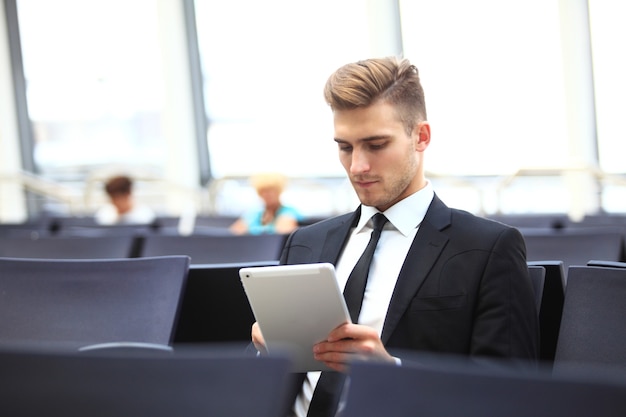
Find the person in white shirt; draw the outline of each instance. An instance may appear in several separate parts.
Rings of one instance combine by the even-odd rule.
[[[309,372],[296,379],[288,415],[333,417],[339,406],[343,384],[327,385],[325,376],[342,377],[354,358],[399,363],[407,352],[431,352],[458,355],[482,362],[495,360],[537,366],[539,329],[532,284],[529,277],[524,239],[518,229],[444,205],[425,176],[424,157],[431,140],[431,126],[427,120],[424,96],[417,68],[406,59],[391,57],[365,60],[344,65],[329,77],[324,90],[324,96],[334,115],[334,136],[340,160],[361,203],[355,211],[297,229],[287,239],[280,262],[284,264],[327,262],[334,264],[340,289],[344,287],[373,230],[371,217],[380,212],[386,217],[370,266],[358,319],[333,329],[326,339],[313,347],[313,356],[336,372]],[[256,322],[252,327],[252,341],[259,352],[266,350],[262,330]],[[468,141],[480,139],[480,122],[468,127]]]
[[[96,222],[102,225],[127,224],[150,224],[155,220],[156,214],[150,207],[136,202],[133,195],[133,181],[129,176],[123,175],[119,175],[108,179],[105,185],[105,192],[109,198],[110,202],[98,209],[94,215]]]

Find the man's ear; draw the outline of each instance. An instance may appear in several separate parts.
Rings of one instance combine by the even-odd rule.
[[[414,136],[416,140],[416,149],[420,151],[424,151],[429,144],[430,144],[431,132],[430,124],[426,120],[421,122],[417,123],[414,129]]]

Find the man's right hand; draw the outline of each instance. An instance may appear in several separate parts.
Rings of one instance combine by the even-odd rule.
[[[260,353],[264,354],[268,353],[266,348],[265,343],[260,327],[256,321],[252,326],[251,335],[252,341],[255,347]]]

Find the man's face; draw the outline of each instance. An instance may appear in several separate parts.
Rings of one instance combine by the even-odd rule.
[[[375,207],[383,211],[425,186],[422,163],[422,156],[430,140],[430,128],[427,122],[421,122],[413,129],[411,136],[407,134],[393,107],[389,103],[377,102],[368,107],[349,110],[338,110],[334,112],[335,140],[338,144],[340,160],[362,204]]]

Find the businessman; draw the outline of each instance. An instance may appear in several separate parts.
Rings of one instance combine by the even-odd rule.
[[[531,363],[538,358],[538,323],[531,282],[528,276],[524,239],[517,229],[446,206],[437,196],[425,174],[424,157],[431,140],[431,128],[427,120],[424,96],[417,68],[406,59],[382,58],[347,64],[331,74],[323,93],[334,117],[334,136],[341,162],[361,203],[356,211],[301,228],[289,236],[280,263],[289,264],[329,262],[335,265],[339,284],[348,300],[348,287],[353,287],[351,273],[374,233],[380,235],[366,277],[365,289],[352,324],[345,324],[331,331],[327,339],[314,347],[314,357],[338,372],[310,372],[303,377],[291,411],[296,416],[332,416],[336,414],[342,383],[330,389],[333,399],[321,401],[324,374],[343,375],[354,358],[402,363],[401,351],[422,351],[462,355],[480,360],[491,358]],[[264,348],[264,340],[257,324],[252,327],[252,340],[259,351]],[[376,226],[381,232],[373,232],[373,218],[378,212],[384,215]]]

